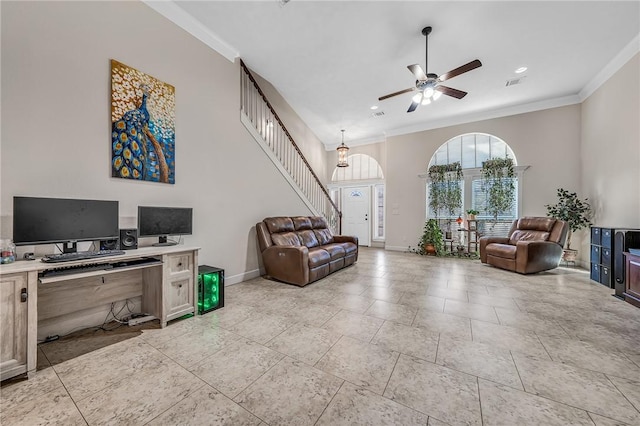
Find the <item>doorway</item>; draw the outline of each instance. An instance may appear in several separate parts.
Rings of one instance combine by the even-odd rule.
[[[342,190],[342,209],[343,213],[342,222],[342,235],[352,235],[357,237],[359,241],[359,245],[367,246],[371,245],[370,227],[371,209],[371,195],[370,186],[359,186],[355,187],[344,187]]]

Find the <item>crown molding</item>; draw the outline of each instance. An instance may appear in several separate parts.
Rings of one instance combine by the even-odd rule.
[[[142,2],[192,35],[223,56],[232,63],[236,58],[240,56],[237,50],[219,38],[216,34],[211,31],[203,24],[172,1],[169,0],[165,1],[142,0]]]
[[[349,146],[355,146],[364,145],[386,141],[389,136],[396,136],[464,124],[526,113],[576,104],[581,102],[579,95],[572,95],[562,97],[538,101],[491,110],[483,111],[429,122],[425,122],[415,125],[402,127],[390,130],[386,132],[378,138],[370,138],[359,140],[353,140],[349,142]],[[334,150],[339,144],[325,145],[326,151]]]
[[[640,51],[640,34],[638,34],[590,81],[585,85],[583,89],[579,92],[580,102],[582,102],[586,99],[608,80],[632,58],[636,54]]]

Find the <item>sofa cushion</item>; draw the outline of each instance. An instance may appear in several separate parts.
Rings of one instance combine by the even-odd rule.
[[[314,229],[314,232],[318,241],[320,245],[323,245],[328,244],[333,242],[333,236],[330,230],[328,229]]]
[[[515,245],[519,241],[547,241],[549,238],[549,232],[538,231],[534,230],[518,230],[520,229],[514,231],[509,240],[509,243]]]
[[[345,242],[343,243],[337,243],[339,244],[343,247],[345,251],[345,255],[348,256],[357,253],[358,248],[356,244],[349,242]]]
[[[316,247],[320,245],[317,239],[313,230],[303,230],[305,231],[300,231],[297,233],[299,238],[300,238],[301,243],[309,248]]]
[[[271,238],[274,245],[279,246],[302,246],[301,242],[298,236],[295,232],[285,232],[279,233],[271,234]]]
[[[293,217],[292,220],[296,231],[304,230],[308,230],[312,229],[312,225],[310,219],[307,217]]]
[[[503,258],[510,259],[516,259],[516,250],[517,246],[509,244],[502,244],[494,243],[486,245],[486,251],[487,255]]]
[[[325,244],[327,245],[322,245],[321,248],[327,251],[330,255],[332,261],[338,259],[343,258],[345,255],[345,249],[339,244]]]
[[[311,220],[312,228],[315,229],[329,228],[328,224],[325,218],[321,216],[316,216],[314,217],[309,217],[310,222]]]
[[[271,217],[267,218],[262,221],[266,224],[268,229],[270,233],[285,232],[294,231],[294,227],[292,219],[288,217]]]
[[[330,260],[330,254],[325,250],[321,248],[317,247],[316,248],[310,249],[308,259],[310,269],[311,268],[315,268],[324,264],[328,264]]]
[[[556,220],[555,218],[547,217],[523,217],[518,220],[517,230],[530,230],[547,232],[551,232]]]

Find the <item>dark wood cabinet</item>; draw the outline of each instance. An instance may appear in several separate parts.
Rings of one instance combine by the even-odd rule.
[[[625,273],[624,252],[630,248],[640,247],[640,230],[635,229],[591,226],[591,242],[590,251],[591,279],[604,285],[610,288],[615,288],[615,295],[619,298],[624,298],[625,288]]]
[[[625,251],[626,267],[626,287],[624,295],[626,301],[640,308],[640,256]]]

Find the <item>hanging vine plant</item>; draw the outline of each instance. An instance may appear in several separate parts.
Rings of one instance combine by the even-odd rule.
[[[433,165],[428,169],[429,185],[429,206],[435,213],[437,218],[441,213],[445,213],[451,216],[462,207],[462,188],[460,183],[463,177],[462,168],[460,162],[456,162],[444,165]]]
[[[498,215],[508,212],[513,209],[516,188],[514,180],[515,176],[513,160],[510,157],[491,159],[483,162],[481,174],[486,197],[486,212],[493,217],[494,222],[497,222]]]

